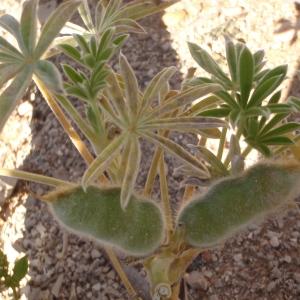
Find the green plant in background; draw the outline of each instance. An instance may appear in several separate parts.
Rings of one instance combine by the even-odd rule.
[[[65,229],[103,245],[113,265],[120,276],[131,298],[140,298],[110,246],[116,247],[130,256],[141,256],[151,287],[150,294],[153,299],[178,299],[180,284],[186,269],[203,249],[216,246],[250,223],[267,216],[291,201],[299,190],[300,170],[298,162],[284,163],[271,161],[258,164],[245,172],[243,162],[253,147],[268,157],[274,153],[282,155],[287,150],[297,147],[294,143],[298,138],[294,133],[300,124],[286,121],[289,114],[300,109],[299,99],[291,98],[285,103],[279,103],[281,93],[275,91],[286,77],[286,65],[265,71],[262,50],[252,54],[246,45],[226,39],[226,50],[230,76],[221,70],[206,51],[194,44],[189,44],[192,55],[202,68],[209,73],[211,77],[187,78],[180,91],[170,90],[169,81],[176,71],[174,67],[165,68],[154,77],[143,91],[139,87],[133,70],[125,57],[120,51],[130,32],[143,32],[142,28],[136,21],[144,16],[155,13],[177,1],[167,1],[157,5],[151,1],[136,0],[122,6],[122,1],[99,1],[93,19],[87,1],[66,1],[52,14],[42,28],[37,42],[37,20],[36,13],[38,1],[30,0],[25,3],[20,23],[6,15],[0,18],[0,24],[17,39],[19,50],[3,39],[0,40],[0,79],[3,84],[9,79],[15,78],[0,96],[2,126],[31,81],[32,76],[40,91],[87,164],[87,168],[79,184],[17,170],[0,169],[0,175],[9,176],[53,186],[55,190],[40,198],[48,203],[53,215]],[[189,176],[195,176],[207,185],[212,184],[205,193],[193,195],[197,182],[186,185],[183,199],[178,205],[178,215],[174,217],[169,196],[164,156],[166,152],[178,158],[182,163],[181,169]],[[143,192],[134,189],[141,162],[141,140],[147,140],[156,146]],[[172,130],[199,134],[201,138],[195,156],[168,136]],[[68,58],[61,66],[64,77],[47,58],[62,51]],[[158,206],[150,197],[157,174],[159,178],[161,199]],[[68,22],[77,7],[85,28]],[[214,153],[205,147],[208,138],[219,140],[218,152]],[[75,123],[92,147],[92,154],[72,126],[70,120]],[[113,55],[118,55],[120,73],[113,70],[109,63]],[[75,97],[85,107],[85,114],[79,113],[73,102]],[[226,142],[229,138],[230,146],[227,156],[223,159]],[[241,137],[245,137],[248,147],[241,149]],[[59,37],[60,31],[74,34]],[[255,200],[250,197],[254,190],[256,195]],[[235,133],[229,134],[230,126]],[[198,104],[190,106],[196,99]]]
[[[19,299],[20,295],[20,281],[24,278],[27,273],[28,269],[28,258],[25,256],[17,260],[14,264],[13,271],[12,269],[12,274],[10,274],[9,269],[9,264],[7,260],[7,256],[0,250],[0,291],[1,291],[5,288],[11,288],[13,292],[14,299]]]

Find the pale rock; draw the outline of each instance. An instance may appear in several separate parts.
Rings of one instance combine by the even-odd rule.
[[[270,242],[271,246],[275,248],[279,247],[280,243],[278,237],[277,236],[273,236],[272,238],[271,236]]]
[[[60,274],[58,277],[51,290],[52,294],[56,297],[60,296],[59,295],[60,290],[64,279],[64,274]]]
[[[100,250],[99,252],[97,249],[93,249],[91,252],[91,257],[94,259],[102,257],[101,256]]]

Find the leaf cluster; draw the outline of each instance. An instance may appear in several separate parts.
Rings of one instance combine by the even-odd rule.
[[[264,51],[260,50],[252,53],[244,43],[235,43],[227,37],[225,39],[226,57],[228,68],[228,73],[224,72],[209,54],[208,52],[195,44],[189,42],[189,47],[191,54],[200,67],[204,69],[211,77],[199,77],[191,79],[186,82],[186,86],[194,86],[201,85],[205,83],[220,83],[225,89],[213,94],[218,98],[212,106],[208,108],[200,107],[197,111],[199,115],[216,117],[228,120],[233,128],[237,128],[240,135],[243,135],[247,143],[261,152],[263,155],[270,156],[272,151],[270,147],[274,145],[283,146],[293,144],[293,140],[287,135],[300,127],[299,124],[287,121],[287,117],[290,113],[299,111],[299,99],[290,99],[285,103],[280,103],[281,96],[281,92],[278,88],[286,77],[287,71],[287,65],[282,65],[271,69],[265,68]]]
[[[0,291],[4,289],[5,288],[11,288],[13,291],[14,299],[19,299],[19,294],[20,282],[26,275],[28,271],[28,260],[26,256],[23,257],[17,260],[14,265],[12,272],[12,274],[10,274],[9,269],[9,265],[7,260],[7,256],[0,249]]]

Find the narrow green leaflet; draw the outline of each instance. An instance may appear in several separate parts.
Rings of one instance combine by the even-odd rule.
[[[28,271],[28,260],[27,256],[25,256],[20,259],[16,261],[13,269],[13,273],[12,278],[14,282],[19,283],[26,275]]]
[[[229,174],[227,169],[220,159],[217,158],[210,150],[205,147],[199,145],[197,146],[191,145],[199,151],[201,157],[203,157],[207,162],[211,164],[211,166],[220,174],[224,176]]]
[[[261,140],[261,142],[262,142],[268,145],[291,145],[295,143],[289,138],[284,136],[276,136],[274,137],[268,137]]]
[[[5,83],[6,83],[12,78],[21,70],[22,66],[18,65],[20,64],[6,63],[2,63],[4,64],[0,64],[0,89],[2,88]]]
[[[90,9],[87,0],[83,0],[78,10],[81,17],[85,25],[88,29],[90,32],[94,32],[94,26],[93,21],[91,15]]]
[[[37,31],[37,10],[38,0],[32,0],[28,1],[25,1],[24,5],[23,6],[23,11],[21,16],[20,27],[22,38],[23,38],[24,44],[28,52],[29,55],[33,54],[34,49],[36,45]]]
[[[188,152],[182,147],[176,143],[167,138],[164,137],[147,131],[148,132],[143,132],[144,137],[148,139],[149,139],[155,144],[163,148],[174,155],[186,164],[190,166],[191,168],[195,169],[205,177],[203,178],[210,178],[209,174],[205,171],[206,169],[201,162],[201,161],[196,158]]]
[[[285,124],[278,127],[274,129],[269,131],[263,135],[261,135],[262,140],[263,139],[266,138],[280,135],[288,133],[296,130],[300,128],[300,123],[292,122]]]
[[[133,70],[129,64],[125,56],[121,54],[120,57],[120,66],[123,79],[124,79],[125,87],[126,100],[128,101],[128,106],[130,110],[130,114],[131,118],[135,117],[137,113],[139,97],[139,90],[137,80]]]
[[[185,91],[179,94],[172,97],[165,103],[155,108],[149,115],[149,119],[157,116],[158,114],[163,116],[167,113],[169,113],[182,106],[185,105],[189,104],[194,101],[210,93],[213,93],[219,91],[223,89],[219,84],[208,83],[200,86],[185,90]]]
[[[141,110],[144,111],[148,109],[148,108],[151,104],[153,99],[155,99],[159,94],[161,90],[164,86],[167,81],[173,76],[176,71],[176,67],[170,67],[164,69],[155,76],[148,85],[144,93],[144,95],[141,102]]]
[[[18,100],[20,100],[24,94],[31,80],[32,72],[32,66],[31,68],[30,66],[25,68],[16,76],[12,82],[5,90],[0,96],[0,132],[3,128],[3,127],[14,108]]]
[[[282,75],[278,75],[267,79],[266,80],[261,82],[255,89],[249,101],[247,106],[250,107],[254,106],[261,105],[262,101],[267,97],[273,92],[274,92],[276,88],[280,85],[283,79]]]
[[[2,37],[0,35],[0,51],[4,53],[8,54],[15,58],[16,60],[23,61],[23,55],[12,45],[8,42]]]
[[[146,123],[142,124],[140,128],[143,129],[151,129],[149,128],[156,129],[163,129],[161,128],[174,130],[191,129],[204,129],[222,127],[226,127],[227,123],[221,120],[216,118],[196,117],[177,117],[173,118],[169,118],[155,119]]]
[[[92,180],[96,179],[96,177],[101,175],[101,174],[107,166],[109,161],[117,154],[124,140],[125,136],[126,135],[120,135],[113,140],[97,157],[91,164],[85,172],[82,178],[82,183],[83,188],[86,188]]]
[[[44,60],[39,60],[36,64],[34,71],[35,75],[41,80],[45,83],[45,84],[52,92],[57,93],[62,93],[63,90],[62,81],[61,75],[57,68],[52,62]]]
[[[203,49],[197,45],[193,43],[188,43],[189,48],[192,56],[195,60],[204,70],[213,75],[219,79],[225,84],[227,84],[231,85],[231,83],[228,77],[227,76],[213,59],[208,53],[208,52]]]
[[[246,107],[247,102],[249,97],[252,86],[254,73],[254,60],[252,54],[249,49],[245,46],[242,51],[239,60],[238,69],[239,67],[239,79],[240,85],[241,99],[241,103],[242,107]]]
[[[17,42],[19,47],[22,52],[26,52],[26,48],[23,41],[20,30],[20,26],[17,20],[13,17],[9,15],[6,14],[0,17],[0,26],[10,33],[12,35],[13,35]]]
[[[77,0],[70,0],[65,2],[58,6],[56,10],[50,16],[47,21],[42,28],[41,34],[35,50],[35,58],[37,59],[41,57],[64,26],[67,20],[73,15],[81,1]]]
[[[128,139],[128,143],[130,143],[130,150],[127,163],[126,164],[125,174],[124,175],[122,184],[120,200],[121,202],[121,207],[125,210],[128,204],[132,194],[138,173],[140,163],[141,155],[140,147],[138,139],[134,136],[130,136]]]
[[[178,0],[169,0],[159,3],[158,5],[154,3],[154,0],[151,4],[151,2],[145,3],[145,1],[143,0],[136,0],[123,7],[122,8],[118,14],[119,19],[120,18],[129,18],[134,20],[138,20],[149,15],[151,15],[161,11],[174,4],[180,1]]]
[[[226,55],[227,61],[232,81],[235,82],[237,82],[237,61],[236,50],[234,44],[229,38],[225,36]]]

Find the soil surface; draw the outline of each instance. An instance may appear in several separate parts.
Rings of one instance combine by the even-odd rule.
[[[209,50],[222,63],[224,59],[224,32],[237,39],[244,39],[252,50],[265,48],[270,67],[287,62],[290,66],[289,77],[285,84],[286,95],[300,96],[300,85],[294,70],[298,70],[300,44],[296,37],[299,21],[293,1],[271,0],[267,1],[247,0],[217,1],[183,0],[164,14],[160,14],[146,18],[141,23],[148,33],[144,35],[132,35],[124,47],[123,51],[136,72],[141,87],[145,86],[153,76],[164,67],[174,65],[180,70],[172,80],[172,88],[179,88],[187,68],[195,65],[190,56],[185,42],[190,41],[198,43]],[[94,243],[69,234],[67,247],[63,248],[64,235],[58,224],[54,221],[45,204],[35,199],[35,195],[45,194],[46,189],[39,185],[18,182],[11,197],[7,199],[0,209],[0,224],[2,245],[11,262],[17,257],[27,254],[29,258],[30,268],[28,276],[23,280],[22,299],[36,300],[61,299],[84,299],[118,300],[129,299],[128,295],[102,249]],[[300,299],[300,214],[298,205],[271,218],[259,226],[254,224],[246,231],[229,240],[217,249],[202,253],[188,269],[185,278],[188,294],[187,299],[232,300],[267,300]],[[11,165],[20,169],[78,182],[86,167],[84,163],[37,90],[32,86],[9,121],[19,124],[25,120],[29,130],[22,124],[18,143],[10,146],[16,158]],[[174,203],[182,197],[181,176],[173,176],[173,169],[180,164],[174,158],[167,155],[169,192]],[[144,144],[143,149],[142,165],[137,184],[137,190],[143,186],[154,148],[150,145]],[[195,136],[175,134],[172,138],[181,144],[196,143]],[[9,293],[2,293],[0,299],[10,299]],[[53,60],[58,64],[64,59],[61,55]],[[54,2],[41,1],[42,4],[52,7]],[[153,198],[159,199],[159,192],[154,192]],[[4,144],[12,137],[2,138]],[[117,70],[117,60],[111,62]],[[145,276],[145,272],[139,269],[140,276]],[[14,124],[9,132],[16,132]],[[80,102],[75,105],[82,109]]]

